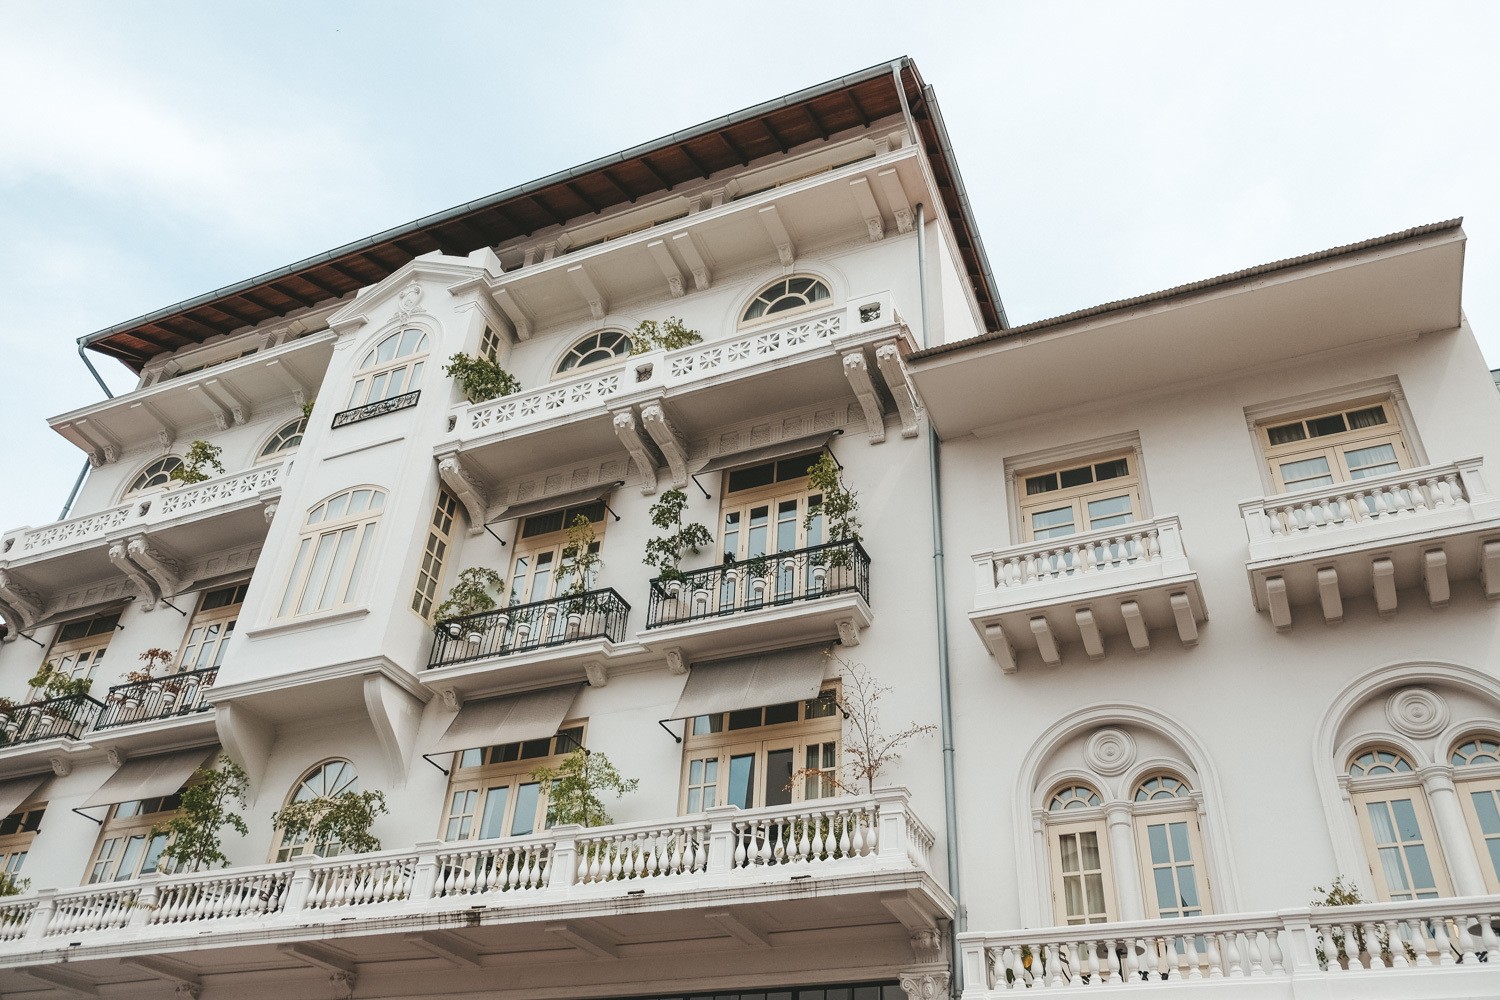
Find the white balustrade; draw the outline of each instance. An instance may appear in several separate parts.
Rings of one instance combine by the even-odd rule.
[[[336,907],[369,905],[407,899],[410,895],[418,858],[410,855],[395,857],[366,855],[353,857],[347,860],[341,859],[313,870],[311,888],[305,903],[306,909],[320,909]]]
[[[157,519],[208,508],[256,497],[260,492],[275,487],[280,481],[284,467],[281,463],[218,477],[165,492],[155,503]]]
[[[771,865],[822,864],[866,858],[876,854],[880,846],[879,804],[868,800],[845,805],[835,798],[807,803],[795,811],[780,815],[749,817],[734,821],[732,866],[737,869]]]
[[[823,345],[839,334],[843,328],[843,309],[835,312],[804,319],[794,324],[726,340],[684,348],[665,354],[667,386],[682,384],[704,376],[781,358]]]
[[[1109,577],[1133,569],[1139,575],[1167,576],[1188,571],[1180,522],[1175,514],[1107,529],[1049,539],[975,554],[977,605],[982,608],[1021,599],[1050,585],[1086,589],[1097,576],[1100,587],[1109,584]]]
[[[45,932],[46,936],[70,935],[125,927],[137,910],[141,889],[139,885],[128,885],[118,887],[89,889],[57,894],[54,899],[54,907]]]
[[[250,871],[243,870],[217,876],[210,874],[180,877],[171,881],[163,881],[157,886],[155,904],[146,922],[150,924],[170,924],[198,922],[250,916],[262,916],[279,912],[286,897],[290,875],[283,867]]]
[[[505,892],[544,888],[549,884],[552,847],[551,842],[534,840],[529,842],[491,841],[478,846],[445,851],[437,855],[437,870],[433,895],[439,897],[480,895],[491,892]]]
[[[576,882],[583,884],[666,877],[703,872],[708,868],[710,824],[706,822],[689,822],[674,825],[623,829],[601,835],[591,833],[578,839]]]
[[[28,924],[31,920],[39,904],[35,898],[21,902],[0,903],[0,942],[18,940],[26,937]]]
[[[16,556],[42,552],[72,543],[100,538],[128,523],[137,504],[132,502],[98,512],[61,521],[36,529],[23,529],[16,535],[6,539],[3,545],[7,548],[0,555]]]

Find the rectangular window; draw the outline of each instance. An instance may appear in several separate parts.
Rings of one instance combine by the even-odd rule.
[[[1048,832],[1052,878],[1054,914],[1066,925],[1101,923],[1116,919],[1108,857],[1105,825],[1103,820],[1050,827]]]
[[[442,579],[444,564],[451,546],[452,530],[457,515],[458,501],[445,490],[440,489],[430,524],[410,608],[421,617],[430,620]]]
[[[1432,822],[1420,790],[1402,789],[1389,792],[1372,791],[1355,795],[1353,801],[1360,823],[1372,874],[1383,901],[1402,901],[1437,898],[1452,895],[1438,845],[1431,836]]]
[[[829,797],[838,794],[842,717],[836,708],[837,686],[825,690],[815,699],[695,717],[687,722],[680,804],[681,813],[692,814],[717,805],[734,805],[747,809]]]
[[[94,677],[119,622],[120,613],[116,611],[66,623],[61,625],[44,660],[50,662],[57,671],[73,679],[90,678]],[[40,700],[43,694],[33,689],[30,694],[30,701]]]
[[[1500,893],[1500,777],[1463,783],[1457,787],[1469,826],[1472,841],[1478,854],[1488,891],[1492,893]]]
[[[1321,487],[1387,474],[1410,466],[1409,453],[1389,399],[1296,416],[1280,416],[1257,424],[1257,439],[1279,493]]]
[[[1212,912],[1207,900],[1206,877],[1202,867],[1203,853],[1197,814],[1191,811],[1141,815],[1136,819],[1138,854],[1141,862],[1148,918],[1173,918],[1199,916]]]
[[[15,812],[0,822],[0,871],[13,877],[18,875],[25,862],[45,811],[45,805],[36,805]]]
[[[189,625],[181,651],[176,661],[178,671],[185,672],[219,667],[237,622],[248,587],[248,583],[242,583],[204,592],[200,598],[199,605]]]
[[[566,755],[584,746],[585,722],[569,722],[552,738],[463,750],[454,754],[446,811],[440,836],[447,841],[523,836],[547,827],[547,803],[540,783],[531,778],[531,772],[538,767],[556,768]]]
[[[1025,540],[1041,540],[1112,528],[1137,521],[1142,514],[1135,454],[1126,453],[1072,461],[1063,465],[1017,472],[1016,479],[1021,485],[1017,499]]]
[[[88,870],[87,883],[92,884],[132,879],[159,870],[161,853],[169,844],[169,836],[164,832],[152,832],[174,819],[181,804],[180,794],[120,803],[112,807],[108,818],[101,829],[98,843]]]
[[[594,527],[595,541],[588,546],[591,553],[598,554],[601,550],[605,525],[605,505],[602,500],[525,518],[520,527],[509,582],[509,604],[516,605],[548,600],[568,590],[572,583],[569,568],[572,562],[563,555],[569,544],[567,529],[579,517],[586,517]],[[585,590],[597,587],[597,580],[590,579],[583,584]],[[560,617],[556,624],[559,630],[567,625]]]

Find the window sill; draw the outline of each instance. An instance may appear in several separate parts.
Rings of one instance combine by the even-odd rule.
[[[248,629],[243,633],[252,640],[296,633],[339,623],[356,620],[367,616],[370,612],[369,607],[356,607],[324,612],[299,618],[275,621],[268,625],[253,629]]]

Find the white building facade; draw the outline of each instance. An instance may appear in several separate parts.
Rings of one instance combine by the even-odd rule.
[[[1268,996],[1488,996],[1500,991],[1486,958],[1500,947],[1500,677],[1489,655],[1500,546],[1494,387],[1460,311],[1464,233],[1452,222],[1021,328],[1007,326],[931,91],[901,59],[553,176],[83,338],[141,373],[138,389],[50,419],[93,466],[63,521],[0,535],[1,860],[24,891],[0,900],[0,992],[6,996],[405,997],[765,996],[853,1000],[1113,986],[1238,990]],[[248,773],[247,836],[225,833],[226,869],[168,872],[157,858],[184,786],[223,753]],[[638,781],[603,826],[549,825],[544,785],[531,774],[582,746]],[[346,790],[382,790],[374,854],[281,837],[271,819],[287,803]],[[931,725],[864,787],[842,788],[860,720],[849,686],[864,675],[883,687],[882,729]],[[674,489],[713,538],[669,580],[644,564],[654,504]],[[859,499],[859,541],[833,533],[808,469],[828,454]],[[457,352],[496,361],[520,383],[514,393],[471,403],[442,369]],[[436,607],[468,568],[490,568],[506,582],[493,611],[440,621]],[[169,478],[197,440],[219,447],[223,472],[189,485]],[[675,316],[700,343],[641,350],[638,324]],[[599,561],[577,585],[567,524],[589,523]],[[1310,909],[1314,889],[1339,875],[1370,903]],[[29,684],[44,663],[90,688],[52,697]]]

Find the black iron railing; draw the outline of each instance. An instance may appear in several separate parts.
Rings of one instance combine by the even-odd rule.
[[[337,413],[332,420],[332,427],[336,428],[417,405],[421,390],[416,390],[404,394],[369,403]]]
[[[869,556],[857,540],[845,540],[682,573],[679,579],[652,579],[646,628],[652,628],[854,592],[869,600]]]
[[[204,669],[169,675],[147,681],[112,686],[105,698],[103,711],[95,724],[94,729],[104,729],[141,722],[195,714],[211,708],[205,696],[216,680],[219,667]]]
[[[98,701],[86,695],[75,695],[15,706],[0,717],[0,746],[12,746],[37,742],[52,738],[78,739],[93,726],[104,706]]]
[[[495,610],[439,622],[434,629],[435,637],[429,668],[501,656],[588,639],[607,638],[615,642],[624,642],[630,607],[615,590],[607,588],[542,601],[499,608]]]

